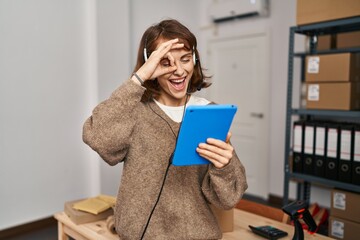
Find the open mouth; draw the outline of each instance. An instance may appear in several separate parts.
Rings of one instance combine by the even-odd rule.
[[[169,80],[171,85],[177,90],[181,90],[184,89],[185,85],[185,81],[186,77],[182,78],[176,79],[171,79]]]

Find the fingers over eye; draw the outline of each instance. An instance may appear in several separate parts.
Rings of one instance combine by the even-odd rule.
[[[169,51],[165,56],[169,61],[170,66],[174,66],[175,64],[175,60],[171,53]]]

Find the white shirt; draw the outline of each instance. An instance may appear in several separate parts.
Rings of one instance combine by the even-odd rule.
[[[174,121],[180,123],[182,120],[184,108],[184,106],[179,106],[175,107],[173,106],[169,106],[162,104],[154,99],[155,103]],[[189,100],[186,106],[193,105],[206,105],[210,103],[207,99],[191,95]]]

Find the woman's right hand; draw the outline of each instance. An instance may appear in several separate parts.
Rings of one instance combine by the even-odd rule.
[[[137,74],[144,82],[148,80],[152,80],[162,75],[175,71],[177,68],[175,65],[174,59],[171,54],[169,50],[184,48],[184,43],[178,43],[179,39],[173,39],[168,41],[160,43],[157,47],[155,51],[152,52],[148,59],[136,72]],[[168,59],[170,64],[165,66],[163,66],[159,63],[165,58]],[[136,79],[133,80],[137,81]]]

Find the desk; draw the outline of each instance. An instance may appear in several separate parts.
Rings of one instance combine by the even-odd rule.
[[[54,215],[55,219],[57,219],[58,223],[58,240],[69,240],[69,236],[77,240],[119,240],[118,236],[113,234],[107,229],[105,220],[100,221],[77,225],[73,222],[70,219],[63,211]]]
[[[248,240],[265,240],[261,237],[252,233],[248,226],[249,225],[257,226],[266,225],[270,225],[278,228],[287,232],[288,232],[288,236],[280,239],[281,240],[291,240],[293,236],[294,230],[293,226],[264,217],[257,215],[244,211],[235,208],[234,213],[234,232],[223,233],[223,240],[237,240],[241,239]],[[305,240],[327,240],[334,239],[322,235],[316,234],[311,235],[304,229],[304,234]]]
[[[63,211],[54,215],[58,222],[58,240],[68,240],[68,236],[78,240],[119,240],[118,236],[111,233],[107,229],[105,220],[79,225],[74,224]],[[248,225],[260,226],[261,225],[271,225],[285,231],[289,234],[287,237],[281,238],[281,240],[291,240],[293,235],[294,230],[293,226],[260,216],[237,209],[234,209],[234,232],[223,233],[223,240],[237,240],[241,239],[248,240],[263,240],[265,239],[252,233],[248,227]],[[304,231],[305,239],[308,240],[330,240],[331,238],[317,234],[311,235]]]

